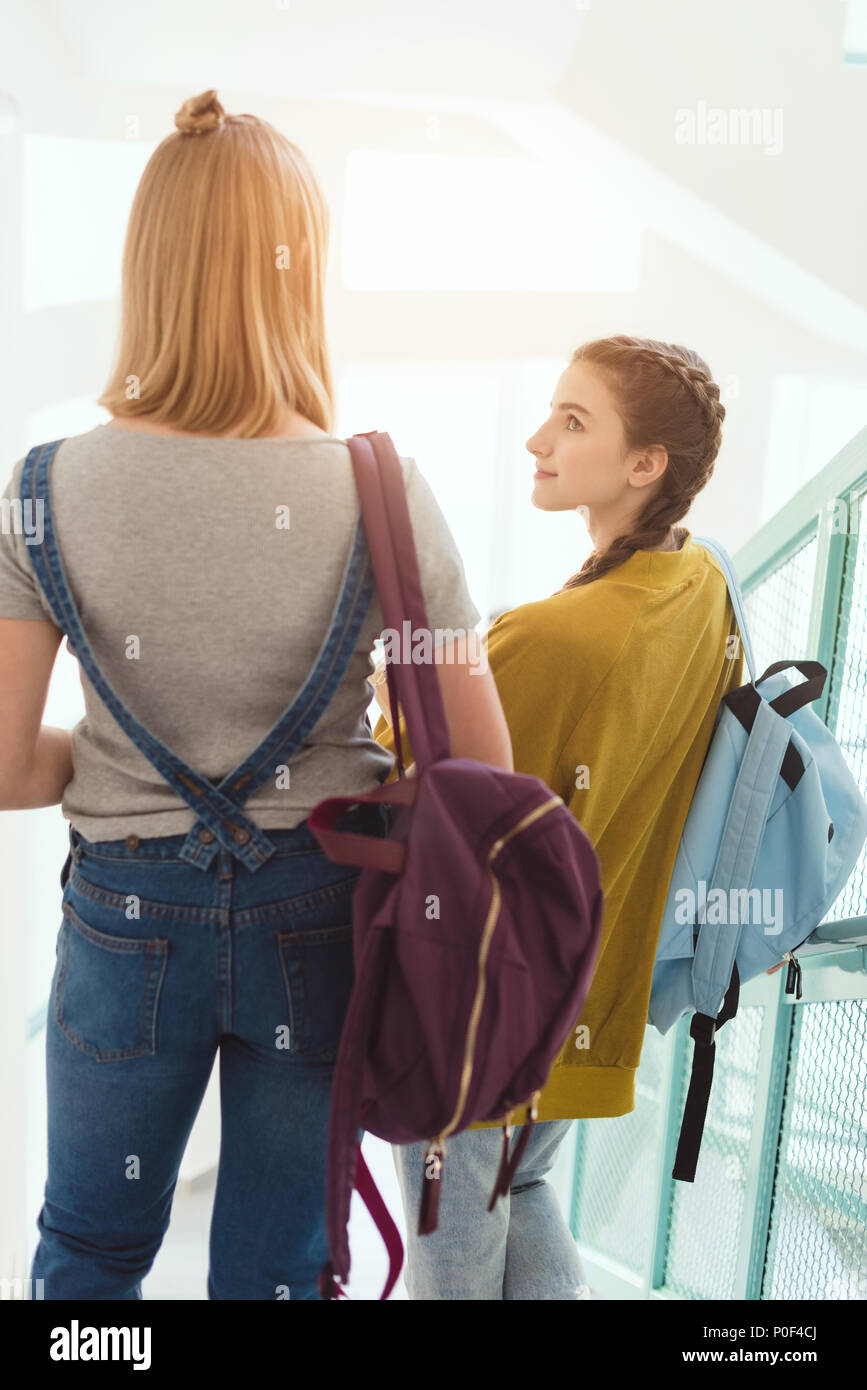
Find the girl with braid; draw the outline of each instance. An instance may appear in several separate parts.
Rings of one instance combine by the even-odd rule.
[[[545,1178],[575,1118],[617,1117],[632,1112],[659,929],[681,834],[723,697],[743,682],[740,643],[724,577],[713,557],[679,524],[710,479],[720,447],[725,410],[707,364],[691,349],[649,339],[617,335],[577,348],[554,390],[548,417],[526,443],[535,465],[531,503],[542,511],[580,510],[595,548],[580,570],[550,597],[521,605],[498,616],[486,634],[488,658],[509,728],[516,772],[536,775],[561,795],[587,832],[599,857],[606,905],[598,961],[584,1009],[549,1076],[511,1192],[486,1211],[500,1157],[501,1124],[479,1125],[449,1138],[437,1232],[416,1236],[425,1145],[394,1147],[407,1223],[407,1287],[411,1299],[576,1299],[591,1296],[575,1244]],[[374,730],[378,741],[393,750],[393,733],[384,717]]]

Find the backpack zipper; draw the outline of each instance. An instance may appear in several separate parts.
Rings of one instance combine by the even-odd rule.
[[[801,967],[794,950],[784,952],[783,959],[788,962],[785,990],[786,995],[795,994],[798,1001],[802,998],[802,976]]]
[[[491,940],[499,913],[501,896],[499,882],[492,870],[492,862],[511,838],[542,815],[564,803],[563,798],[555,794],[550,800],[537,807],[525,816],[506,834],[495,841],[488,852],[487,868],[493,887],[492,899],[484,927],[478,955],[478,976],[476,992],[469,1023],[457,1106],[451,1121],[428,1146],[428,1152],[442,1149],[445,1138],[457,1128],[464,1107],[471,1080],[477,1031],[486,992],[485,968]],[[531,1101],[534,1106],[540,1092],[534,1092]]]
[[[789,995],[794,993],[798,1002],[802,997],[802,972],[800,963],[794,953],[809,940],[811,933],[789,951],[784,953],[783,960],[788,961],[787,974],[785,988],[785,993]]]

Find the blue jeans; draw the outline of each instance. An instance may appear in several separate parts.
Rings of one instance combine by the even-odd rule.
[[[576,1244],[561,1213],[557,1197],[545,1179],[556,1158],[558,1147],[575,1121],[568,1120],[535,1123],[508,1197],[499,1199],[491,1214],[486,1210],[500,1160],[502,1130],[469,1130],[450,1137],[446,1143],[437,1231],[420,1237],[416,1234],[425,1144],[392,1147],[407,1222],[405,1280],[410,1300],[575,1300],[592,1296]],[[514,1147],[523,1126],[515,1125],[512,1141]]]
[[[216,783],[189,766],[135,717],[100,669],[68,583],[53,522],[51,479],[59,439],[30,449],[22,469],[20,491],[42,507],[43,543],[31,549],[33,568],[57,623],[95,690],[129,739],[194,815],[187,835],[87,843],[71,829],[47,1033],[48,1177],[32,1276],[43,1279],[46,1299],[137,1299],[167,1226],[180,1161],[218,1050],[220,1055],[222,1141],[211,1233],[209,1297],[220,1299],[316,1298],[318,1270],[328,1257],[324,1220],[326,1134],[332,1071],[352,981],[351,898],[360,870],[327,860],[307,826],[268,832],[245,812],[250,798],[290,761],[316,728],[348,668],[376,587],[363,519],[360,511],[328,626],[308,675],[259,745]],[[341,828],[382,835],[389,829],[388,809],[361,804],[344,816]]]
[[[319,1270],[328,1257],[325,1223],[325,1161],[331,1078],[353,974],[351,923],[352,895],[360,870],[328,860],[305,823],[295,829],[267,832],[276,852],[254,874],[223,848],[206,872],[178,857],[186,836],[89,842],[72,830],[46,1038],[48,1106],[48,1175],[31,1278],[44,1280],[45,1299],[137,1299],[166,1232],[181,1158],[218,1052],[220,1060],[221,1148],[210,1234],[208,1297],[225,1300],[317,1300]],[[384,808],[361,806],[344,817],[340,827],[384,835],[388,821]]]

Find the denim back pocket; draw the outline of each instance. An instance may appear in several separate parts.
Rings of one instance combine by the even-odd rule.
[[[110,936],[89,926],[68,903],[63,904],[64,917],[58,940],[53,1015],[62,1032],[76,1047],[101,1062],[155,1055],[158,1002],[167,964],[168,942],[163,939],[142,940]]]
[[[289,1052],[321,1061],[333,1061],[336,1057],[354,978],[352,926],[348,924],[318,929],[277,932],[277,941],[289,1009],[290,1037]]]

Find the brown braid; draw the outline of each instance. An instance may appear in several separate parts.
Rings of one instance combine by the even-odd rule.
[[[671,536],[675,550],[685,542],[688,531],[675,524],[685,516],[693,500],[709,482],[722,441],[722,426],[726,412],[707,363],[691,349],[655,340],[619,335],[590,342],[574,351],[571,361],[598,367],[614,392],[629,450],[661,443],[667,449],[668,461],[658,492],[641,513],[630,533],[618,536],[602,551],[593,551],[577,573],[572,575],[557,593],[590,582],[629,558],[638,549],[655,549]]]

